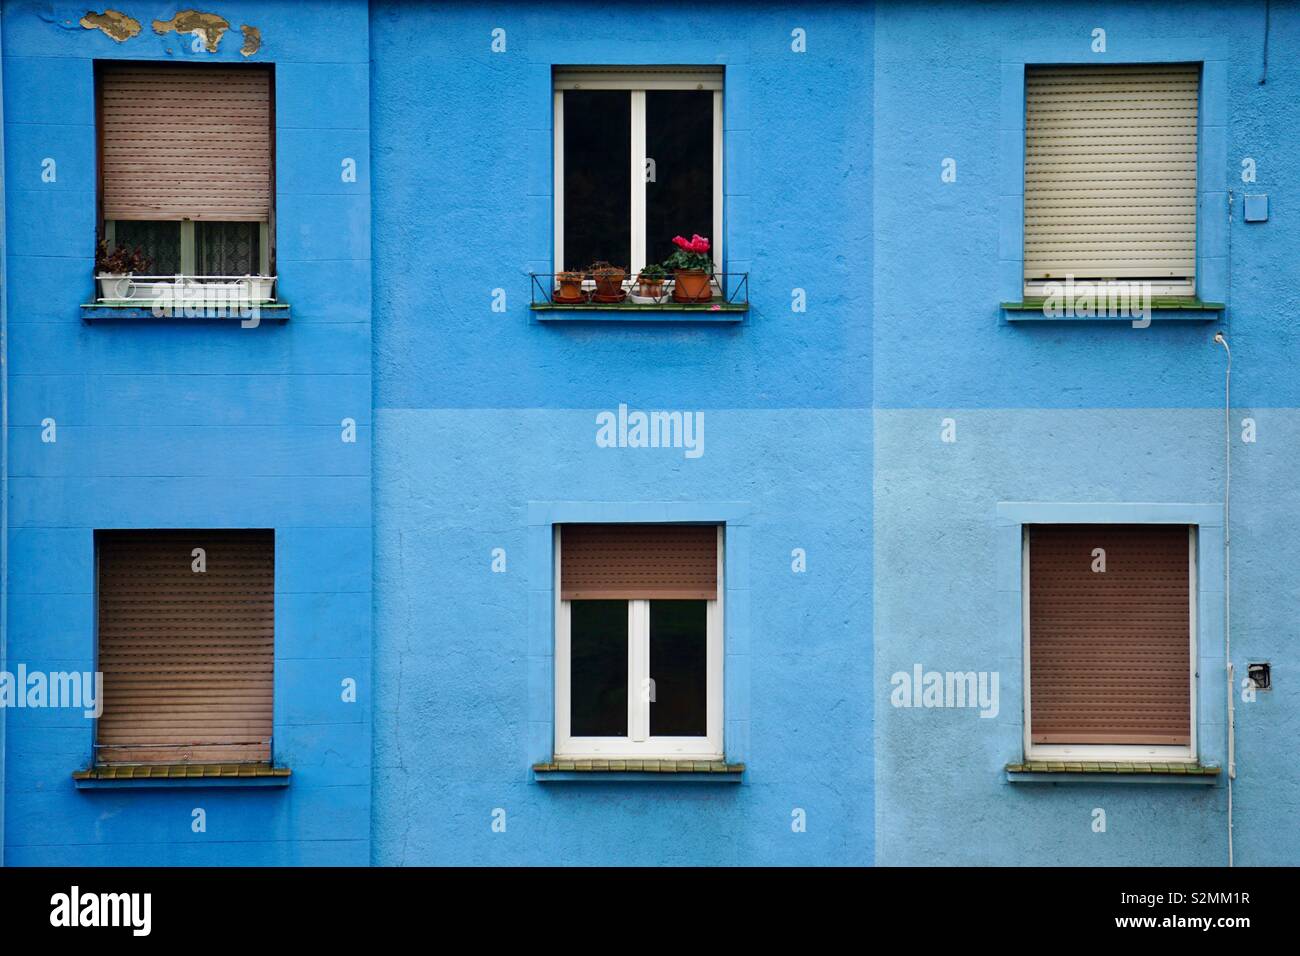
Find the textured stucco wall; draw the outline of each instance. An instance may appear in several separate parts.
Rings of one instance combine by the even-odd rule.
[[[1064,50],[1089,49],[1093,28],[1107,29],[1108,54],[1096,56],[1097,63],[1200,50],[1225,58],[1228,65],[1228,166],[1201,173],[1214,188],[1235,190],[1229,324],[1234,353],[1236,398],[1244,404],[1294,407],[1300,388],[1292,369],[1300,334],[1288,318],[1300,313],[1300,289],[1280,253],[1300,241],[1300,223],[1287,209],[1294,131],[1300,124],[1300,71],[1294,53],[1300,41],[1300,13],[1294,3],[1273,3],[1268,80],[1262,87],[1263,4],[1042,4],[1028,18],[1021,4],[881,4],[876,13],[875,48],[874,278],[875,403],[883,407],[1172,407],[1205,405],[1214,399],[1206,390],[1222,371],[1222,355],[1206,345],[1205,326],[1158,322],[1143,331],[1121,325],[1041,323],[1034,327],[999,325],[999,197],[1009,175],[998,143],[1002,57],[1040,55],[1050,62]],[[1272,215],[1268,224],[1243,224],[1241,197],[1244,192],[1270,194]],[[1240,163],[1246,156],[1257,160],[1258,182],[1242,184]],[[942,183],[939,165],[947,156],[957,160],[957,182]]]
[[[1290,255],[1300,239],[1290,164],[1300,117],[1300,9],[1273,3],[1268,81],[1262,84],[1263,5],[1125,4],[905,4],[426,5],[337,1],[307,4],[241,2],[212,7],[233,25],[215,54],[149,26],[176,11],[121,4],[145,29],[124,44],[78,24],[86,9],[63,3],[4,3],[3,64],[10,380],[9,664],[86,669],[93,656],[92,530],[107,527],[261,526],[277,528],[276,758],[295,770],[288,791],[74,792],[68,775],[91,757],[88,722],[53,710],[8,714],[1,838],[7,863],[1116,863],[1223,863],[1227,799],[1223,787],[1010,786],[1000,768],[1019,755],[1020,636],[999,611],[998,501],[1217,502],[1222,490],[1222,352],[1209,342],[1218,324],[1005,324],[998,311],[1006,148],[999,143],[1005,61],[1086,49],[1096,26],[1107,30],[1107,62],[1205,51],[1227,65],[1227,168],[1202,170],[1203,184],[1270,196],[1271,222],[1246,226],[1235,204],[1226,328],[1235,355],[1233,421],[1256,419],[1259,441],[1234,444],[1233,583],[1234,661],[1272,660],[1277,688],[1238,708],[1237,863],[1294,863],[1300,774],[1289,754],[1300,725],[1290,646],[1295,600],[1298,287]],[[533,560],[529,502],[745,502],[740,600],[728,605],[728,751],[749,763],[745,784],[534,784],[527,769],[547,746],[549,582]],[[242,62],[240,24],[257,25],[263,42],[251,61],[276,63],[278,268],[293,320],[252,330],[206,324],[83,325],[76,307],[90,297],[94,226],[93,58]],[[725,65],[725,247],[730,270],[750,272],[751,311],[741,325],[539,325],[528,312],[528,272],[551,269],[551,65],[709,63]],[[622,404],[705,413],[706,453],[595,447],[595,414]],[[889,676],[916,663],[938,670],[998,670],[1001,713],[891,708]],[[1202,673],[1202,756],[1223,761],[1222,673]],[[360,682],[358,704],[339,701],[341,678]],[[58,420],[58,444],[40,443],[42,418]],[[339,442],[341,419],[357,420],[357,444]],[[190,832],[193,807],[207,809],[208,833]],[[807,550],[808,573],[791,573],[791,549]],[[1240,183],[1242,158],[1256,160],[1258,183]],[[940,442],[941,419],[956,419],[958,442]],[[1107,834],[1090,830],[1094,807],[1107,809]],[[40,181],[43,158],[57,158],[57,182]],[[506,550],[507,572],[491,573],[492,548]],[[807,833],[791,832],[792,809],[807,811]],[[792,290],[807,290],[807,312],[790,311]],[[943,159],[957,160],[957,182],[940,181]],[[357,159],[357,182],[341,181],[343,159]],[[807,53],[791,51],[793,29],[806,30]]]
[[[872,858],[870,687],[869,364],[869,125],[842,103],[870,103],[870,13],[866,8],[617,3],[416,10],[396,3],[373,6],[375,190],[376,416],[376,694],[374,856],[377,863],[869,863]],[[728,641],[747,633],[748,680],[728,672],[728,706],[749,712],[748,728],[729,724],[727,746],[751,767],[745,784],[535,784],[527,769],[548,750],[547,727],[528,726],[538,700],[550,707],[549,669],[530,643],[532,615],[549,621],[549,581],[528,563],[528,502],[749,501],[749,619],[728,606]],[[610,63],[725,64],[726,252],[731,270],[750,270],[753,311],[737,326],[543,326],[529,321],[527,271],[551,271],[551,65]],[[595,414],[624,402],[634,408],[704,411],[707,443],[703,457],[687,461],[680,450],[596,448]],[[490,573],[490,552],[506,549],[509,572]],[[793,548],[807,549],[808,573],[791,573]],[[808,312],[791,312],[792,289],[807,289]],[[492,29],[506,30],[507,52],[490,52]],[[507,312],[491,312],[492,289],[507,290]],[[808,811],[807,833],[790,829],[795,807]],[[795,28],[807,31],[807,54],[790,51]],[[493,808],[507,811],[507,832],[491,832]]]
[[[92,723],[71,710],[15,711],[8,716],[5,861],[16,864],[364,864],[369,859],[370,439],[368,20],[364,3],[224,3],[213,8],[233,25],[215,53],[192,49],[191,37],[159,36],[148,25],[161,9],[128,2],[119,8],[146,26],[123,43],[77,24],[87,7],[61,3],[7,3],[4,10],[4,74],[10,318],[10,661],[36,669],[90,669],[94,652],[94,528],[269,527],[277,531],[275,759],[294,770],[287,790],[76,791],[69,774],[91,760]],[[237,323],[173,322],[87,326],[77,307],[90,299],[96,216],[93,60],[121,58],[171,62],[251,62],[275,64],[279,292],[293,307],[292,321],[243,330]],[[259,25],[264,43],[252,58],[240,54],[240,24]],[[339,682],[350,675],[360,684],[359,704],[342,703]],[[358,182],[341,181],[344,157],[358,159]],[[358,422],[357,443],[339,440],[344,417]],[[40,422],[56,419],[57,443],[42,443]],[[191,832],[191,810],[206,809],[207,832]],[[42,182],[42,159],[57,160],[57,181]]]
[[[1262,86],[1263,4],[1039,4],[1028,18],[1022,5],[882,4],[877,9],[875,36],[874,340],[875,388],[875,655],[878,863],[1226,863],[1226,791],[1222,788],[1088,786],[1023,787],[1006,784],[999,768],[1020,756],[1020,632],[999,613],[995,578],[997,501],[1220,502],[1223,494],[1223,353],[1210,339],[1223,327],[1233,346],[1233,659],[1241,677],[1248,661],[1272,660],[1277,687],[1253,704],[1237,703],[1236,860],[1239,864],[1293,863],[1300,851],[1294,828],[1300,776],[1281,741],[1294,737],[1300,718],[1289,651],[1297,592],[1287,570],[1295,564],[1294,472],[1297,336],[1293,319],[1300,307],[1290,251],[1300,238],[1291,154],[1300,120],[1300,9],[1293,3],[1273,3],[1268,79]],[[1201,49],[1227,62],[1227,168],[1201,169],[1202,188],[1234,190],[1228,315],[1214,324],[1041,323],[1011,326],[999,319],[999,196],[1010,175],[998,139],[1000,61],[1009,58],[1047,61],[1088,47],[1097,26],[1107,31],[1107,63]],[[1002,712],[997,720],[981,720],[968,711],[894,709],[889,702],[889,675],[916,662],[937,670],[996,669],[1002,673]],[[1218,722],[1203,730],[1202,757],[1224,762],[1222,628],[1218,624],[1218,661],[1200,674]],[[1241,193],[1269,193],[1271,221],[1259,225],[1242,222]],[[1107,809],[1109,832],[1093,834],[1091,810]],[[1242,443],[1240,421],[1255,418],[1259,441]],[[1241,160],[1256,159],[1258,182],[1242,184]],[[943,158],[957,159],[957,182],[940,182]],[[940,442],[945,417],[957,422],[957,443]]]
[[[1225,858],[1225,791],[1181,786],[1011,785],[1001,769],[1021,757],[1023,722],[1022,637],[1017,620],[1008,615],[998,581],[1007,565],[995,517],[998,501],[1214,502],[1221,482],[1221,414],[1211,410],[1041,410],[917,409],[876,411],[875,446],[875,666],[878,862],[893,864],[1217,864]],[[890,702],[890,676],[920,663],[926,670],[999,673],[1000,701],[996,718],[981,718],[975,710],[896,708]],[[1208,652],[1220,665],[1202,676],[1198,695],[1200,752],[1206,763],[1224,764],[1221,566],[1205,570],[1216,593],[1199,612]],[[1092,833],[1092,809],[1106,810],[1108,833]],[[956,443],[940,441],[945,417],[956,421]]]
[[[852,500],[869,494],[868,412],[858,410],[739,410],[706,408],[706,453],[693,461],[672,449],[601,449],[594,444],[596,410],[378,410],[376,417],[376,587],[375,862],[383,864],[458,863],[870,863],[872,838],[870,706],[862,690],[870,685],[868,644],[870,537]],[[549,756],[549,739],[534,740],[529,715],[551,706],[550,669],[535,662],[533,615],[550,615],[550,582],[529,560],[528,504],[532,500],[649,501],[745,501],[750,507],[748,556],[741,566],[745,599],[729,593],[727,611],[729,717],[727,748],[750,766],[746,784],[531,783],[529,765]],[[808,573],[792,574],[790,551],[799,546],[808,552]],[[794,807],[808,811],[808,831],[797,835],[789,828]],[[492,549],[506,550],[506,573],[491,573]],[[506,833],[491,831],[493,809],[507,811]]]
[[[871,17],[864,8],[791,9],[781,5],[605,4],[504,5],[488,10],[452,4],[426,9],[382,3],[372,7],[376,222],[376,405],[387,408],[467,407],[602,408],[623,389],[628,401],[658,401],[662,407],[866,407],[870,404],[869,353],[871,285],[869,223],[871,132],[863,105],[870,102]],[[750,272],[750,298],[757,305],[741,328],[528,327],[529,271],[551,272],[551,65],[716,63],[726,66],[725,133],[726,253],[730,269]],[[791,291],[807,289],[808,313],[791,313]],[[491,312],[493,288],[507,290],[508,312]],[[790,49],[793,28],[807,30],[807,53]],[[507,52],[489,51],[494,28],[506,30]]]

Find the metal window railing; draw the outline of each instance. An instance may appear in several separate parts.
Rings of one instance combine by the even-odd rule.
[[[713,273],[709,278],[706,296],[688,296],[672,274],[657,281],[631,275],[616,283],[602,283],[590,272],[574,271],[562,273],[530,273],[531,287],[531,302],[533,306],[617,308],[621,306],[717,308],[742,308],[748,306],[748,273]]]

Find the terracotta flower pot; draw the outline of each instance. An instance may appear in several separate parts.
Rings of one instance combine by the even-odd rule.
[[[643,276],[639,278],[639,296],[647,298],[662,298],[665,281],[663,278],[652,278]]]
[[[577,272],[558,275],[558,296],[564,299],[571,300],[581,297],[583,293],[582,286],[582,276]]]
[[[626,273],[620,270],[593,274],[596,287],[597,294],[608,297],[619,296],[623,291],[622,284],[626,277]]]
[[[712,297],[709,274],[701,270],[676,270],[675,279],[674,300],[684,302],[709,302]]]

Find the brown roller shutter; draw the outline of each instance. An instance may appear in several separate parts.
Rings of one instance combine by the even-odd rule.
[[[717,527],[708,525],[606,524],[573,524],[561,526],[561,593],[564,600],[593,599],[717,599]]]
[[[271,71],[258,68],[180,67],[134,65],[105,67],[100,74],[101,178],[104,219],[163,220],[269,221],[271,206]]]
[[[1040,525],[1029,528],[1031,737],[1034,743],[1186,745],[1190,743],[1190,607],[1189,528],[1176,525]],[[1092,571],[1097,548],[1105,549],[1105,573]]]
[[[98,721],[97,756],[99,763],[268,762],[270,758],[274,656],[274,532],[268,530],[170,531],[98,531],[98,669],[104,673],[104,710]],[[194,548],[206,551],[206,572],[192,570]]]

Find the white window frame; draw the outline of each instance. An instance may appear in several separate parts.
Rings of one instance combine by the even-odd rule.
[[[570,758],[698,759],[703,760],[724,760],[723,741],[723,602],[724,534],[722,525],[717,528],[717,599],[707,601],[706,620],[706,721],[706,737],[650,736],[650,700],[642,691],[650,672],[650,600],[628,600],[628,735],[624,737],[577,737],[570,735],[571,680],[570,639],[570,601],[562,599],[561,580],[562,541],[561,526],[556,526],[554,541],[555,653],[555,756]]]
[[[1190,736],[1188,745],[1043,744],[1032,742],[1031,681],[1030,587],[1030,527],[1022,525],[1021,597],[1022,603],[1024,714],[1023,744],[1026,760],[1050,760],[1165,763],[1192,763],[1196,761],[1197,747],[1197,635],[1198,571],[1197,558],[1198,530],[1196,525],[1188,526],[1189,570],[1189,644]]]
[[[557,68],[553,77],[553,140],[554,244],[553,273],[564,271],[564,90],[630,90],[631,126],[630,158],[631,170],[629,204],[631,232],[629,280],[634,279],[646,264],[646,131],[645,92],[652,90],[711,90],[713,94],[713,186],[711,249],[715,272],[723,272],[723,73],[718,70],[679,68],[647,68],[642,71],[610,69]]]

